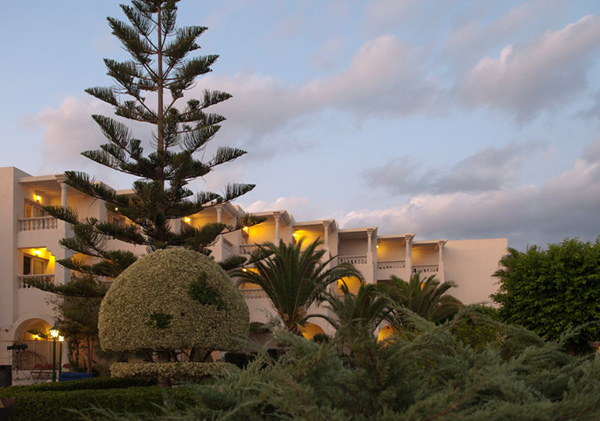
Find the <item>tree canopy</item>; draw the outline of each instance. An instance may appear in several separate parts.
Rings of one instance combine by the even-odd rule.
[[[580,350],[589,350],[588,341],[600,341],[600,328],[598,324],[600,320],[600,238],[594,243],[581,241],[577,239],[565,239],[562,243],[550,244],[546,250],[533,245],[525,253],[512,249],[501,261],[503,268],[496,272],[500,285],[499,292],[492,297],[501,306],[499,312],[501,318],[506,322],[519,324],[549,339],[557,339],[569,329],[584,325],[579,336],[571,340],[570,345]]]

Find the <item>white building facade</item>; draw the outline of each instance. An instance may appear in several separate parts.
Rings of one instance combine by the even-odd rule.
[[[22,280],[32,278],[57,284],[69,282],[70,272],[55,262],[59,259],[70,257],[70,252],[59,246],[59,240],[72,235],[70,225],[45,214],[42,208],[49,205],[66,206],[77,209],[80,218],[95,217],[102,221],[119,217],[107,210],[103,202],[85,196],[62,182],[62,175],[32,176],[14,167],[0,168],[0,233],[2,252],[0,256],[2,271],[0,275],[0,366],[13,364],[13,353],[6,348],[16,343],[25,343],[32,355],[39,354],[41,359],[47,359],[49,351],[47,341],[39,341],[27,331],[33,329],[46,331],[55,324],[54,306],[51,301],[52,295],[27,286]],[[440,281],[454,281],[458,286],[451,293],[465,303],[487,302],[497,288],[493,274],[498,268],[499,261],[507,252],[507,239],[459,240],[417,240],[414,233],[379,236],[377,227],[341,229],[334,219],[298,222],[285,209],[255,214],[267,218],[262,224],[221,235],[212,248],[212,255],[218,262],[232,255],[248,255],[257,244],[282,240],[289,243],[303,237],[307,243],[319,238],[327,256],[335,256],[333,265],[345,262],[354,264],[362,273],[367,284],[389,279],[392,274],[408,281],[411,274],[435,275]],[[246,213],[239,207],[225,202],[183,220],[174,221],[173,230],[186,224],[197,227],[209,222],[220,222],[232,226]],[[252,321],[265,323],[274,312],[262,289],[242,285],[241,291],[248,305]],[[109,240],[108,247],[130,249],[140,255],[145,254],[145,248],[135,248],[125,243]],[[331,327],[315,325],[316,330],[330,333]],[[325,307],[313,309],[317,312],[327,312]]]

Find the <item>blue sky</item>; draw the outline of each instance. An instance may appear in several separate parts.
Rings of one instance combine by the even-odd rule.
[[[243,147],[249,154],[194,184],[195,189],[221,191],[228,181],[257,183],[256,190],[237,201],[247,210],[288,209],[298,221],[335,217],[342,227],[379,226],[379,234],[415,232],[418,239],[509,238],[509,245],[522,249],[528,244],[544,245],[571,236],[593,241],[600,231],[600,2],[569,0],[494,1],[396,0],[345,1],[339,0],[234,0],[180,2],[179,23],[209,26],[200,40],[203,53],[221,55],[211,74],[199,80],[193,95],[205,88],[225,90],[234,96],[216,110],[229,118],[213,144]],[[105,16],[124,18],[117,3],[109,0],[66,1],[54,2],[23,1],[4,4],[1,32],[3,43],[0,114],[7,151],[0,158],[0,166],[16,166],[33,175],[85,170],[116,188],[128,188],[132,180],[102,168],[78,155],[105,142],[89,115],[112,111],[83,93],[84,88],[110,85],[102,58],[127,59],[110,33]]]

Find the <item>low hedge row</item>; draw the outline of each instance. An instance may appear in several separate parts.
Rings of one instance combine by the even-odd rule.
[[[84,380],[76,380],[63,382],[45,383],[33,385],[17,386],[12,386],[9,388],[0,388],[0,397],[12,396],[11,393],[20,393],[26,391],[38,392],[47,391],[60,391],[83,390],[118,389],[133,387],[149,386],[156,385],[156,380],[137,378],[122,378],[98,377]]]
[[[143,413],[158,412],[157,404],[163,406],[166,398],[171,398],[177,405],[194,403],[190,389],[185,387],[170,388],[166,389],[155,386],[147,386],[116,389],[76,390],[25,390],[14,387],[0,389],[0,397],[9,396],[18,398],[14,412],[15,420],[20,421],[58,420],[65,421],[82,419],[71,410],[85,410],[94,406],[118,412]]]

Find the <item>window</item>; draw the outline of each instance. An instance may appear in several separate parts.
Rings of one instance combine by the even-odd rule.
[[[43,210],[42,206],[34,202],[27,200],[25,202],[25,218],[34,218],[43,217],[47,216],[47,213]]]
[[[46,265],[47,262],[43,259],[27,255],[23,256],[23,275],[36,275],[45,273]]]

